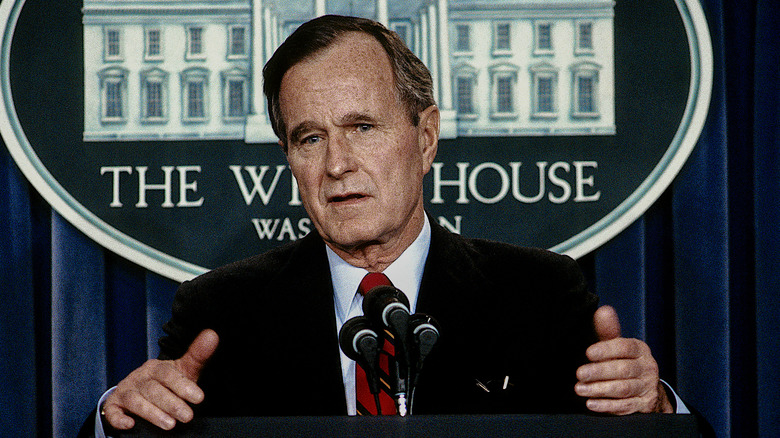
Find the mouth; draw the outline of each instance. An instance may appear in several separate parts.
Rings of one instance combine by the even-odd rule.
[[[340,195],[336,195],[329,198],[328,201],[330,203],[343,203],[347,202],[360,200],[365,198],[368,196],[358,193],[349,193],[351,194]]]

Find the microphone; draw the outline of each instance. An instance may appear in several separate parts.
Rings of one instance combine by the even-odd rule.
[[[365,294],[363,305],[364,314],[378,326],[390,328],[393,333],[396,337],[396,341],[404,344],[407,336],[408,322],[410,313],[410,309],[408,298],[401,291],[394,287],[385,285],[381,285],[373,288]]]
[[[405,417],[408,412],[408,390],[410,380],[409,351],[406,345],[407,341],[410,309],[408,298],[397,288],[385,285],[381,285],[373,288],[365,294],[363,304],[364,313],[376,326],[388,328],[394,336],[395,358],[395,365],[391,370],[391,375],[394,375],[396,381],[395,390],[395,398],[398,414]]]
[[[376,396],[380,393],[378,370],[379,343],[377,333],[373,329],[368,319],[362,315],[351,319],[344,323],[339,333],[339,344],[342,350],[349,358],[354,360],[359,363],[366,373],[370,392]],[[377,402],[377,409],[381,411],[378,401],[378,397],[375,397]]]
[[[439,325],[435,319],[426,314],[420,313],[416,313],[410,317],[409,322],[410,338],[410,342],[414,347],[415,357],[414,376],[410,391],[409,410],[411,415],[414,405],[414,397],[417,385],[418,385],[424,361],[431,352],[439,339],[440,334]]]
[[[427,314],[417,313],[410,317],[409,322],[409,329],[411,332],[411,337],[416,353],[416,368],[419,373],[425,359],[430,353],[437,342],[440,335],[439,326],[436,320]]]

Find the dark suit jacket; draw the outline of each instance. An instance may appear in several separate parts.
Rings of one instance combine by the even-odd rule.
[[[441,328],[441,340],[425,364],[415,399],[414,414],[455,413],[550,413],[583,411],[585,403],[573,393],[576,367],[585,362],[584,351],[595,339],[591,320],[598,300],[586,290],[582,275],[574,260],[550,252],[460,237],[432,223],[432,239],[416,310],[437,318]],[[198,382],[207,396],[195,414],[214,416],[346,415],[330,275],[323,242],[315,232],[307,237],[267,253],[220,268],[182,285],[175,298],[172,319],[165,326],[167,336],[160,340],[162,358],[180,358],[194,337],[204,328],[213,328],[220,336],[220,346]],[[477,380],[494,389],[489,394],[478,387]],[[505,390],[498,389],[507,375],[511,385]]]

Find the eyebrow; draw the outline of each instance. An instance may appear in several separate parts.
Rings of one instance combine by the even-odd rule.
[[[343,126],[351,125],[356,123],[365,122],[369,122],[373,124],[377,122],[376,118],[366,113],[358,112],[350,112],[343,116],[340,121]]]
[[[294,128],[291,131],[289,135],[289,141],[293,143],[297,143],[305,132],[315,129],[315,123],[306,121],[299,124]]]
[[[367,123],[376,124],[378,123],[376,118],[366,113],[354,111],[346,114],[340,119],[339,124],[342,126],[347,126],[362,123]],[[309,131],[318,129],[318,125],[316,123],[309,121],[304,121],[293,128],[290,132],[288,138],[291,143],[297,143],[304,134]]]

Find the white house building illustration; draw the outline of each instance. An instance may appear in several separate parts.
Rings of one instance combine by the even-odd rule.
[[[614,0],[377,0],[360,2],[344,0],[285,1],[279,0],[83,0],[84,43],[85,141],[190,140],[244,139],[247,143],[275,143],[262,93],[262,67],[279,44],[302,22],[329,13],[361,16],[376,19],[395,31],[430,69],[434,79],[435,94],[442,113],[442,137],[487,136],[614,135]]]

